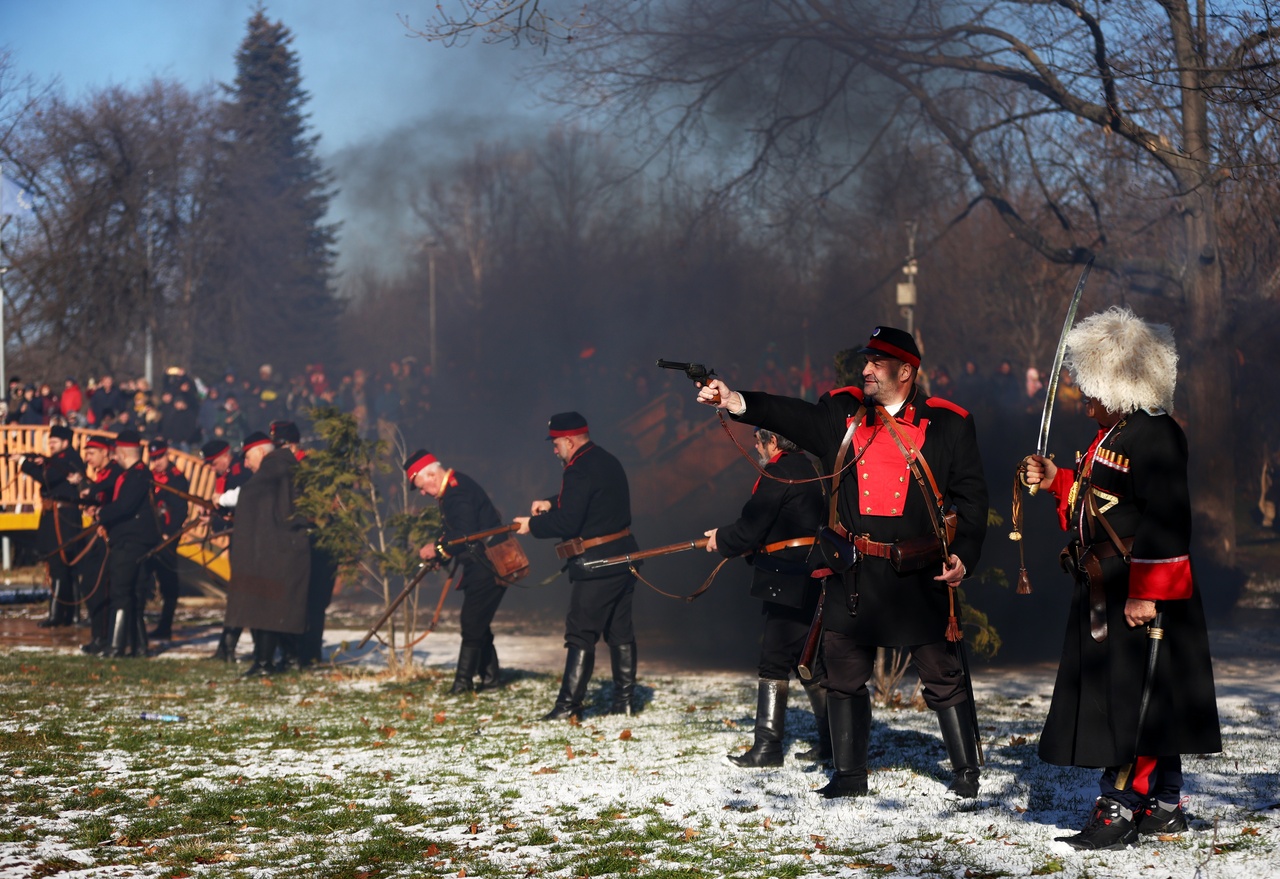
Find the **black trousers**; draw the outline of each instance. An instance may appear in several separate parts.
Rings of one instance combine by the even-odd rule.
[[[149,573],[153,575],[158,587],[159,594],[166,607],[175,606],[179,597],[180,583],[178,572],[178,555],[176,547],[171,546],[151,557],[146,563]]]
[[[50,621],[57,625],[68,625],[76,621],[77,609],[73,569],[61,558],[65,554],[69,558],[73,558],[82,545],[62,553],[56,554],[48,560],[51,594]]]
[[[609,578],[573,581],[569,609],[566,619],[566,646],[577,646],[590,651],[601,637],[612,647],[631,643],[635,641],[632,614],[632,602],[636,580],[629,571]]]
[[[126,541],[110,546],[107,564],[108,576],[110,584],[110,615],[113,620],[119,610],[124,610],[131,621],[134,614],[142,614],[151,586],[142,557],[149,550],[145,544]]]
[[[759,678],[763,680],[788,680],[796,669],[813,616],[813,606],[796,608],[764,601],[762,611],[764,622],[758,671]]]
[[[498,584],[492,573],[475,562],[466,569],[459,587],[463,593],[463,602],[460,619],[463,646],[485,648],[494,642],[491,623],[506,592],[506,587]]]
[[[953,644],[944,640],[910,647],[912,660],[923,686],[923,697],[929,708],[936,711],[964,703],[967,698],[961,662]],[[829,690],[852,697],[866,696],[868,692],[866,685],[873,673],[876,646],[859,644],[850,637],[838,632],[826,631],[823,640],[823,655],[826,672],[826,685]]]

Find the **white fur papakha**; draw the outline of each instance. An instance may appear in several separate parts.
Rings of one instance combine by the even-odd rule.
[[[1171,328],[1167,325],[1147,323],[1127,308],[1114,306],[1105,311],[1085,318],[1068,333],[1064,362],[1083,393],[1113,413],[1128,413],[1141,408],[1161,408],[1172,413],[1178,356]]]

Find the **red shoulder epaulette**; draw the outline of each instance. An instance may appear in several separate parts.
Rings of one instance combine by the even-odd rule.
[[[840,388],[834,389],[828,393],[832,396],[843,394],[848,394],[854,396],[858,401],[863,401],[863,392],[861,388],[857,386],[848,386]]]
[[[939,397],[930,397],[925,400],[926,404],[932,407],[948,409],[957,413],[963,417],[967,417],[971,414],[967,410],[955,403],[945,398]]]

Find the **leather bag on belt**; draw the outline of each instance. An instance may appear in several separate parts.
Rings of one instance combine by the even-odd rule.
[[[593,538],[587,538],[575,537],[557,544],[554,547],[557,557],[565,560],[574,558],[581,555],[588,549],[614,541],[630,535],[630,528],[625,528],[617,532]]]

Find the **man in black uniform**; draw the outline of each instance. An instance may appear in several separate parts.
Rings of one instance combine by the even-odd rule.
[[[422,547],[418,555],[423,559],[458,560],[463,572],[457,587],[464,594],[461,618],[462,641],[451,693],[470,692],[476,673],[480,674],[480,689],[497,686],[500,674],[491,623],[507,588],[498,582],[481,544],[469,544],[447,551],[444,546],[447,541],[501,526],[503,522],[484,489],[473,479],[465,474],[446,468],[430,453],[419,449],[404,462],[408,479],[422,493],[436,498],[443,520],[443,530],[436,542]],[[494,545],[510,539],[509,533],[489,539]]]
[[[162,485],[189,494],[190,482],[170,459],[168,442],[162,437],[155,437],[149,444],[149,464],[155,488],[155,504],[162,541],[169,539],[181,531],[187,519],[188,501],[171,491],[166,491]],[[171,630],[179,594],[178,557],[176,538],[162,550],[147,560],[149,571],[157,583],[162,601],[161,614],[155,629],[149,634],[152,639],[167,641],[173,636]]]
[[[1038,747],[1041,758],[1050,764],[1102,768],[1098,797],[1081,833],[1059,839],[1078,849],[1122,849],[1145,835],[1180,833],[1188,828],[1181,805],[1181,754],[1219,753],[1221,741],[1205,618],[1189,555],[1192,519],[1186,438],[1172,415],[1178,353],[1168,326],[1147,324],[1128,309],[1114,308],[1081,321],[1067,336],[1066,364],[1087,400],[1087,411],[1100,425],[1095,441],[1073,470],[1036,455],[1027,462],[1027,483],[1046,483],[1058,502],[1059,523],[1073,535],[1066,554],[1076,582],[1053,698]],[[1147,678],[1152,645],[1156,647],[1154,674]],[[1140,716],[1145,692],[1149,711]],[[1163,631],[1156,641],[1148,626]]]
[[[636,674],[636,648],[632,617],[635,577],[628,571],[619,572],[615,567],[588,572],[580,563],[639,550],[630,530],[631,516],[627,476],[616,458],[591,441],[585,418],[575,411],[552,416],[549,425],[554,454],[564,463],[562,489],[556,497],[532,502],[530,517],[516,517],[519,533],[541,538],[560,538],[557,554],[566,559],[572,590],[566,625],[567,658],[562,685],[554,708],[542,719],[550,720],[581,716],[583,699],[592,674],[596,641],[603,635],[610,648],[614,687],[610,713],[630,714]]]
[[[747,555],[754,572],[750,595],[763,600],[764,629],[758,672],[758,694],[753,747],[745,753],[727,758],[740,767],[780,766],[784,760],[782,744],[790,674],[795,671],[816,608],[820,587],[819,581],[811,577],[808,556],[824,515],[824,496],[814,467],[790,440],[769,430],[756,430],[756,449],[766,474],[757,479],[750,498],[735,523],[707,531],[707,552],[718,552],[726,558]],[[829,759],[830,747],[825,691],[818,676],[805,685],[819,728],[819,747],[800,756],[806,759]]]
[[[862,387],[841,388],[823,395],[817,403],[756,392],[736,393],[716,378],[699,391],[699,402],[728,410],[735,418],[783,433],[820,460],[827,474],[841,473],[837,500],[838,530],[859,549],[860,561],[840,578],[828,578],[823,647],[835,776],[821,792],[827,798],[867,795],[867,753],[871,719],[870,697],[866,685],[872,674],[876,646],[910,648],[928,706],[936,712],[955,775],[948,790],[960,797],[976,797],[979,781],[975,723],[957,644],[946,639],[959,636],[951,591],[977,564],[987,523],[987,493],[972,417],[952,401],[925,397],[915,386],[921,355],[911,334],[895,328],[877,326],[862,353],[866,358]],[[954,507],[959,520],[943,561],[940,512]],[[907,461],[919,461],[920,474]]]
[[[87,653],[101,656],[111,649],[112,623],[109,612],[111,601],[106,541],[96,530],[86,541],[86,546],[77,549],[77,553],[83,552],[76,565],[77,589],[90,619],[91,641],[80,649]],[[112,440],[104,436],[97,435],[89,437],[84,446],[84,459],[92,474],[92,482],[81,485],[87,513],[96,518],[98,508],[110,502],[113,487],[124,471],[112,456],[114,448]]]
[[[216,476],[213,499],[220,509],[209,516],[209,529],[213,536],[232,530],[231,517],[239,490],[253,474],[244,466],[243,454],[233,455],[230,444],[223,440],[212,440],[202,446],[201,453],[205,464],[213,468]],[[218,647],[209,659],[235,662],[237,645],[242,632],[241,628],[225,626],[220,634]]]
[[[108,542],[108,576],[111,587],[110,617],[112,628],[110,655],[114,657],[147,656],[147,646],[144,611],[150,585],[142,556],[159,542],[160,536],[153,504],[153,485],[150,471],[142,461],[140,438],[136,431],[127,428],[116,435],[115,460],[123,470],[110,487],[110,500],[98,510],[100,533]]]
[[[36,538],[36,550],[42,556],[50,554],[83,530],[78,485],[85,470],[84,462],[71,445],[74,435],[72,430],[65,426],[54,426],[48,433],[48,456],[26,455],[19,459],[20,470],[40,485],[41,509]],[[51,593],[49,613],[46,619],[37,624],[41,627],[56,627],[72,625],[75,621],[78,607],[75,594],[73,561],[85,547],[81,543],[66,548],[52,555],[48,560]]]

